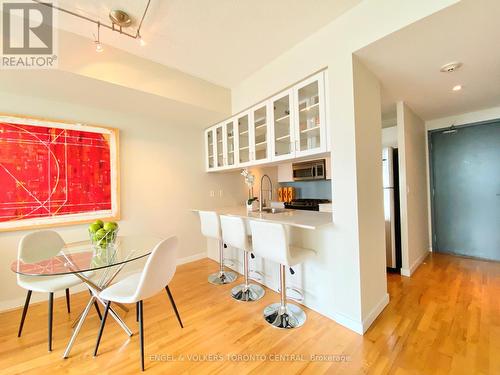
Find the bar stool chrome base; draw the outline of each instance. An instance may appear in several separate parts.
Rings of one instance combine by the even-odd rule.
[[[236,273],[235,273],[231,271],[219,271],[208,276],[208,282],[215,285],[222,285],[230,283],[235,281],[237,277]]]
[[[283,307],[280,303],[275,303],[267,306],[264,310],[263,314],[265,319],[267,323],[274,327],[284,329],[289,329],[296,328],[301,326],[305,323],[306,319],[306,315],[304,311],[299,307],[295,305],[291,304],[287,304]]]
[[[232,296],[235,300],[247,302],[257,301],[263,297],[265,293],[264,289],[261,286],[253,284],[245,285],[244,283],[233,288],[231,292]]]

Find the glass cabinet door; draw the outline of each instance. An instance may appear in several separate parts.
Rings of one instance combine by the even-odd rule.
[[[237,127],[238,131],[239,163],[242,164],[248,163],[251,161],[250,140],[249,113],[243,115],[237,119],[238,123]]]
[[[216,146],[216,164],[218,168],[220,168],[224,166],[224,157],[223,136],[223,126],[219,126],[215,128]]]
[[[291,92],[288,92],[272,100],[272,127],[274,160],[285,159],[291,157],[294,152],[293,144],[294,138],[293,126],[291,109],[292,105],[291,101],[292,97]]]
[[[213,129],[210,129],[206,131],[205,135],[206,139],[205,138],[206,146],[206,158],[207,156],[206,166],[207,170],[213,169],[215,166],[215,153],[214,151],[215,147],[214,138],[214,134]]]
[[[267,104],[263,104],[263,105],[253,110],[253,135],[254,161],[262,161],[268,159],[268,108]]]
[[[295,91],[297,127],[296,128],[296,150],[299,156],[317,152],[322,150],[326,151],[325,126],[324,95],[324,89],[323,72],[308,79],[296,87]]]
[[[235,156],[235,139],[234,134],[235,136],[234,121],[229,122],[225,123],[224,131],[225,143],[226,147],[225,156],[226,166],[234,166],[236,161]]]

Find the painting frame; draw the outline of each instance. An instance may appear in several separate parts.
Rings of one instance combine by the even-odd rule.
[[[115,128],[104,126],[73,121],[69,121],[5,113],[0,113],[0,122],[22,125],[46,127],[50,128],[82,131],[108,135],[109,139],[110,173],[111,210],[102,210],[83,213],[75,213],[41,217],[33,219],[13,220],[0,222],[0,232],[4,232],[29,230],[83,224],[92,222],[98,219],[106,221],[115,221],[120,220],[121,216],[120,205],[120,160],[119,156],[120,148],[119,130]]]

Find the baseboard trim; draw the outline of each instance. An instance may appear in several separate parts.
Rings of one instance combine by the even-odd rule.
[[[25,302],[25,292],[23,297],[13,299],[9,300],[0,301],[0,312],[5,312],[17,309],[23,306]],[[207,256],[206,252],[202,252],[176,260],[178,265],[185,264],[206,258]],[[46,302],[48,298],[46,293],[33,293],[30,302],[30,307],[32,304]],[[88,290],[87,289],[86,286],[82,284],[76,286],[71,288],[71,293],[76,293]],[[64,291],[60,291],[55,293],[55,298],[60,298],[65,296]],[[120,277],[125,277],[130,273],[137,272],[135,271],[128,273],[124,272],[120,274]]]
[[[193,255],[178,259],[176,263],[178,265],[186,264],[189,263],[202,259],[207,258],[207,252],[205,251]]]
[[[22,297],[9,300],[0,301],[0,312],[6,312],[18,309],[24,305],[26,297],[26,292],[27,291],[23,290],[24,296]],[[48,293],[43,293],[33,292],[30,301],[30,306],[40,303],[48,301]],[[71,288],[71,293],[76,293],[86,291],[87,289],[85,285],[81,284]],[[66,297],[64,291],[60,291],[53,294],[55,299]]]
[[[361,335],[363,335],[364,334],[362,322],[353,319],[341,313],[334,312],[331,317],[334,321],[343,326]]]
[[[424,253],[409,267],[411,268],[401,268],[401,274],[402,276],[411,277],[411,276],[424,260],[429,254],[429,251],[428,251]]]
[[[363,334],[369,329],[369,328],[375,320],[389,303],[389,295],[390,294],[386,293],[376,306],[372,309],[365,319],[364,318],[362,324]]]

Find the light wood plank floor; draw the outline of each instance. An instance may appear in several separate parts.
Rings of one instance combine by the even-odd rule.
[[[207,259],[180,266],[170,286],[185,325],[184,330],[179,327],[166,295],[160,294],[144,303],[146,370],[148,374],[161,373],[275,374],[281,370],[286,373],[385,374],[500,374],[500,264],[438,254],[433,254],[417,271],[411,279],[393,275],[388,276],[390,303],[364,337],[360,336],[308,309],[306,325],[294,331],[281,331],[268,326],[262,319],[263,306],[278,300],[278,295],[270,290],[261,301],[252,304],[236,303],[228,294],[233,285],[215,287],[206,282],[207,275],[217,269],[217,264]],[[53,352],[47,353],[47,303],[34,304],[29,310],[22,337],[18,340],[17,332],[21,309],[0,314],[0,373],[5,374],[111,373],[122,374],[139,372],[139,349],[138,334],[129,339],[111,318],[108,322],[97,358],[92,357],[99,322],[94,310],[81,331],[69,359],[62,360],[61,355],[70,336],[70,324],[87,301],[87,293],[72,295],[72,313],[67,315],[63,297],[55,301]],[[310,360],[310,355],[347,355],[348,361],[341,362]],[[134,308],[124,317],[127,324],[137,333]],[[280,355],[296,355],[296,361],[278,361]],[[164,356],[155,361],[151,355]],[[244,355],[256,355],[250,359]],[[266,354],[268,361],[261,359]]]

